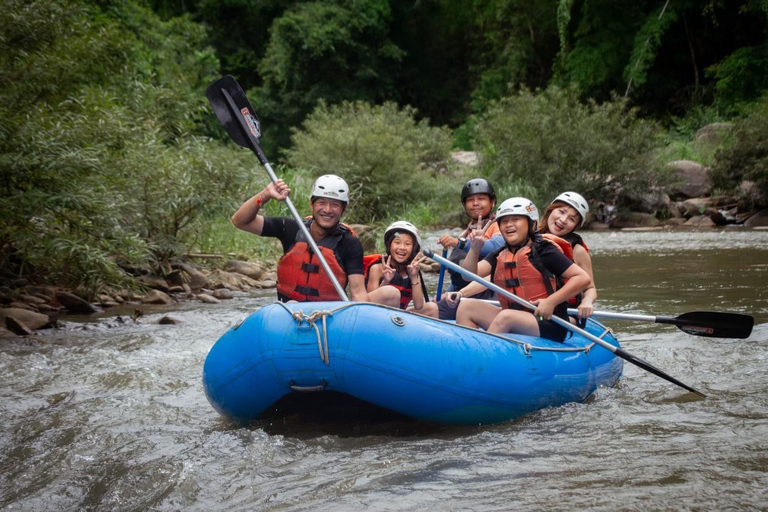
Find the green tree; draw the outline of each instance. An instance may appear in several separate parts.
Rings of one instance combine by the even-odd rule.
[[[292,167],[312,170],[315,176],[330,173],[337,174],[346,179],[352,189],[348,219],[366,222],[385,218],[393,212],[408,210],[414,204],[432,200],[440,193],[435,186],[441,182],[435,179],[438,169],[444,166],[449,154],[451,133],[445,128],[430,127],[427,120],[415,121],[416,112],[410,107],[400,108],[389,102],[379,106],[358,102],[343,102],[337,105],[320,104],[308,117],[302,129],[293,131],[293,148],[287,152],[287,160]]]
[[[476,141],[480,154],[484,173],[495,183],[524,190],[536,189],[537,195],[530,198],[542,205],[565,190],[575,190],[590,199],[603,200],[614,199],[617,194],[636,194],[647,190],[655,181],[653,151],[655,147],[658,130],[653,123],[641,120],[620,101],[580,103],[577,90],[551,87],[537,94],[525,89],[514,95],[493,103],[477,121]]]
[[[742,195],[751,206],[768,207],[768,94],[750,108],[750,113],[744,117],[735,121],[734,130],[734,135],[727,147],[717,152],[711,172],[715,185],[731,193]],[[739,186],[745,181],[752,182],[755,190],[744,189]]]
[[[0,156],[0,200],[5,219],[0,229],[0,267],[21,274],[29,272],[93,291],[106,284],[120,284],[126,277],[117,264],[160,262],[179,251],[191,219],[224,200],[242,167],[231,151],[199,135],[201,117],[207,115],[203,89],[216,75],[217,62],[211,51],[202,46],[204,31],[185,17],[162,22],[153,13],[135,3],[116,0],[93,3],[70,0],[35,2],[9,0],[0,14]]]
[[[321,99],[331,103],[347,100],[380,101],[394,95],[398,64],[403,55],[402,51],[390,41],[388,30],[390,15],[389,3],[385,0],[336,0],[322,2],[318,1],[296,4],[274,21],[270,29],[270,38],[264,59],[259,63],[259,71],[264,84],[250,96],[265,124],[265,151],[288,146],[289,127],[297,126]]]

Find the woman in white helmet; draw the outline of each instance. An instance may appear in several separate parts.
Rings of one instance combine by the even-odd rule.
[[[382,301],[380,295],[393,286],[400,294],[400,309],[406,309],[413,300],[413,309],[417,311],[421,310],[428,299],[425,283],[420,272],[420,263],[426,258],[421,252],[421,239],[417,228],[408,221],[396,221],[385,230],[384,239],[386,254],[364,255],[364,266],[366,270],[366,284],[369,295],[369,301],[379,303],[386,302],[388,298]]]
[[[537,208],[530,200],[520,197],[506,199],[497,209],[496,220],[505,242],[503,248],[488,255],[479,262],[479,256],[484,240],[483,230],[475,230],[470,234],[471,248],[462,265],[466,269],[483,277],[490,276],[494,283],[536,305],[536,311],[532,312],[503,297],[499,297],[501,307],[485,302],[471,299],[461,302],[457,314],[457,323],[474,328],[481,327],[491,333],[515,333],[542,337],[562,342],[568,333],[567,329],[548,321],[555,314],[567,320],[567,301],[585,289],[592,282],[587,273],[564,255],[557,245],[541,237],[537,230],[539,217]]]
[[[572,298],[569,302],[570,307],[578,307],[578,315],[580,319],[586,319],[594,314],[594,303],[597,298],[591,259],[587,245],[576,230],[583,226],[589,212],[589,206],[584,197],[577,193],[569,191],[561,194],[556,197],[545,211],[541,221],[540,233],[546,237],[555,236],[568,243],[561,246],[565,254],[580,267],[585,270],[592,280],[590,286],[579,296]]]

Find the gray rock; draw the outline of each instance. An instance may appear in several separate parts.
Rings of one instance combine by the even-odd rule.
[[[213,295],[216,299],[225,300],[232,299],[233,295],[231,291],[225,288],[221,288],[214,291]]]
[[[711,227],[715,227],[715,222],[707,215],[699,215],[692,217],[685,222],[682,226],[702,228]]]
[[[178,325],[182,323],[184,323],[179,319],[170,315],[165,315],[160,319],[158,323],[161,325]]]
[[[768,226],[768,209],[765,209],[758,212],[751,216],[744,222],[744,226],[749,227],[759,227]]]
[[[229,260],[223,268],[227,271],[241,274],[255,280],[260,279],[266,269],[258,262],[248,262],[236,260]]]
[[[143,297],[142,296],[141,302],[147,304],[170,304],[174,303],[174,300],[164,292],[160,290],[153,289]]]
[[[145,285],[152,289],[161,291],[167,293],[169,289],[168,282],[163,278],[159,276],[153,275],[144,275],[136,278],[136,281],[141,284]]]
[[[671,198],[681,199],[705,196],[709,195],[712,190],[712,183],[707,169],[702,165],[696,162],[688,160],[679,160],[668,163],[673,169],[671,178],[672,184],[669,189]]]
[[[221,302],[220,300],[210,295],[202,293],[197,295],[196,294],[196,298],[202,302],[210,304],[217,304]]]
[[[695,137],[695,141],[706,143],[717,143],[730,133],[733,128],[733,123],[725,122],[717,122],[706,125],[697,131]]]
[[[455,162],[459,164],[471,167],[475,167],[479,162],[478,153],[473,151],[455,151],[451,153],[451,159]]]
[[[12,316],[7,316],[5,319],[5,324],[7,329],[15,334],[22,336],[34,334],[32,330],[21,321],[16,319]]]
[[[22,323],[32,330],[36,330],[50,326],[51,320],[47,315],[23,309],[15,308],[0,308],[0,319],[2,319],[2,325],[5,325],[5,318],[12,317],[17,321]]]
[[[187,277],[187,283],[192,290],[199,290],[210,286],[208,278],[202,272],[187,264],[179,264],[179,267],[183,270]]]
[[[69,292],[62,291],[58,291],[55,296],[57,301],[72,314],[92,314],[100,311],[99,309],[87,301]]]

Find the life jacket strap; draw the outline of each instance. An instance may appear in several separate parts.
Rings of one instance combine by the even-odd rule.
[[[303,262],[302,265],[302,271],[309,273],[318,273],[319,271],[319,266],[320,265]]]
[[[520,285],[519,279],[513,278],[514,279],[509,279],[505,280],[506,289],[507,288],[518,288]]]
[[[317,289],[305,286],[299,285],[295,286],[295,291],[300,294],[307,296],[312,296],[314,297],[319,296],[319,292]]]

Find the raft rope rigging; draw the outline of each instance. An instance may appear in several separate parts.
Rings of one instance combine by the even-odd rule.
[[[317,344],[321,360],[327,365],[329,365],[329,354],[327,332],[326,318],[333,315],[333,311],[324,310],[314,311],[309,315],[304,314],[304,312],[299,310],[292,313],[292,317],[296,320],[299,327],[301,326],[302,322],[307,322],[308,325],[314,328],[317,336]],[[318,319],[322,319],[322,337],[319,329],[316,323]]]
[[[302,310],[292,311],[282,302],[278,302],[297,322],[297,327],[301,327],[302,323],[305,322],[314,329],[317,337],[317,345],[321,360],[327,365],[330,364],[327,334],[327,317],[333,316],[333,313],[355,305],[355,303],[350,303],[333,310],[316,310],[307,315]],[[502,336],[494,335],[506,341],[522,345],[525,354],[530,356],[532,350],[558,352],[578,352],[582,351],[587,355],[595,344],[591,343],[582,347],[538,347],[529,343]],[[611,328],[605,327],[605,329],[598,337],[602,339],[608,334],[613,332]],[[317,321],[322,319],[322,335],[320,329],[317,325]],[[394,309],[387,306],[379,306],[389,309]]]

